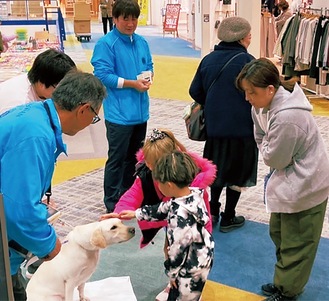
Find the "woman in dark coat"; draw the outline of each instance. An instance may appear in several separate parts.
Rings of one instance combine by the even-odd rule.
[[[207,131],[207,138],[204,149],[204,157],[214,162],[217,166],[217,179],[211,187],[211,213],[214,223],[218,223],[221,203],[219,201],[222,190],[226,186],[226,197],[225,210],[221,215],[220,232],[227,232],[244,225],[245,220],[244,216],[236,216],[235,208],[239,200],[242,188],[256,185],[258,156],[258,151],[253,135],[253,124],[251,116],[251,105],[245,100],[244,95],[235,87],[235,79],[245,64],[254,59],[252,55],[248,54],[247,49],[251,40],[251,27],[248,21],[240,17],[231,17],[223,20],[218,29],[219,44],[215,46],[214,51],[203,58],[197,70],[189,90],[190,96],[197,102],[204,105]],[[217,74],[231,58],[233,58],[225,68],[218,79]]]

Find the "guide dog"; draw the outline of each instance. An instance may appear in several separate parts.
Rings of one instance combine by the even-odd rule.
[[[77,226],[68,234],[67,238],[62,244],[61,250],[55,258],[49,261],[42,263],[30,280],[26,288],[28,301],[72,301],[74,289],[78,289],[80,301],[86,301],[90,300],[84,294],[84,286],[87,281],[95,271],[99,260],[100,250],[105,248],[113,244],[127,241],[135,235],[135,228],[126,226],[117,218],[111,218],[101,221]]]

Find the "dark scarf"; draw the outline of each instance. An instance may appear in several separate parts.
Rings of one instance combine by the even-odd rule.
[[[141,179],[143,194],[144,197],[141,206],[150,205],[154,205],[158,204],[162,201],[159,197],[155,189],[151,170],[146,166],[145,162],[141,162],[136,165],[136,169],[135,176],[137,176]],[[141,230],[142,234],[142,244],[147,244],[152,241],[152,240],[155,236],[157,233],[162,227],[158,227],[160,228],[154,228],[143,230]]]

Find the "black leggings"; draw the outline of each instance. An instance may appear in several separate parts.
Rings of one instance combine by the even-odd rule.
[[[242,192],[235,191],[228,187],[226,187],[226,200],[224,214],[223,212],[222,218],[226,220],[229,220],[235,217],[235,209],[239,200],[241,193]],[[221,204],[219,201],[221,193],[224,187],[211,187],[211,198],[210,205],[211,215],[218,216],[219,216],[219,213]]]

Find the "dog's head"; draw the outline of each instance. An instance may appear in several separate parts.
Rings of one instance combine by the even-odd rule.
[[[93,232],[90,239],[90,243],[94,246],[100,248],[104,248],[108,246],[116,243],[120,243],[128,240],[135,236],[135,227],[129,227],[123,224],[120,219],[116,218],[111,218],[98,222],[98,226]]]
[[[75,241],[82,247],[87,250],[92,250],[103,249],[110,245],[126,241],[134,237],[135,233],[135,227],[129,227],[123,224],[120,219],[116,218],[111,218],[101,221],[92,223],[76,226],[71,232],[68,237],[69,240],[73,239]]]

